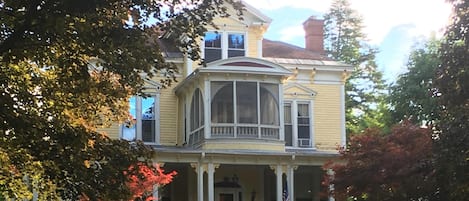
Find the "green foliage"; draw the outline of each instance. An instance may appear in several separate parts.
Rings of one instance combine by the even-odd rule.
[[[174,81],[175,65],[166,62],[156,39],[164,36],[182,50],[199,50],[194,40],[203,34],[215,15],[227,16],[227,4],[220,0],[186,1],[173,0],[157,1],[144,0],[140,1],[122,0],[96,1],[92,0],[76,1],[45,0],[41,1],[13,0],[0,0],[0,108],[0,197],[29,200],[36,191],[40,200],[78,199],[86,197],[92,200],[123,200],[131,197],[123,171],[140,162],[151,162],[153,151],[141,143],[131,144],[125,141],[113,140],[96,132],[96,128],[124,120],[127,116],[129,95],[140,93],[144,83],[142,73],[148,76],[163,75],[162,83],[165,87]],[[199,58],[198,51],[187,51],[188,56],[195,59]],[[233,4],[237,9],[240,4]]]
[[[466,200],[469,196],[469,89],[469,40],[468,36],[469,24],[469,1],[465,0],[449,0],[453,7],[453,14],[451,22],[447,28],[445,33],[445,37],[440,48],[441,56],[440,55],[441,64],[437,71],[437,76],[435,81],[435,85],[439,99],[439,103],[443,109],[440,115],[440,121],[437,125],[440,132],[436,142],[436,152],[437,176],[440,187],[438,200],[446,200],[461,201]]]
[[[377,51],[366,43],[366,36],[362,31],[363,25],[362,18],[355,10],[351,9],[350,4],[348,0],[334,0],[330,9],[324,16],[325,22],[325,48],[330,57],[337,60],[354,66],[354,70],[345,85],[346,97],[346,124],[347,134],[355,133],[359,133],[369,126],[377,126],[381,128],[387,129],[388,125],[386,120],[387,114],[387,110],[382,102],[384,101],[384,90],[385,86],[382,77],[382,73],[377,70],[377,66],[375,62],[375,56]]]
[[[385,133],[378,129],[367,129],[360,135],[352,136],[346,149],[341,150],[341,162],[325,164],[324,168],[333,170],[335,174],[331,177],[325,177],[325,185],[334,184],[333,194],[337,200],[360,200],[383,201],[422,200],[428,200],[436,190],[435,180],[433,176],[434,169],[432,161],[432,130],[428,128],[422,128],[409,122],[405,122],[394,126],[389,134]]]
[[[425,123],[428,125],[433,124],[439,120],[438,114],[440,109],[437,102],[437,98],[434,93],[435,91],[433,84],[437,68],[440,64],[438,48],[439,49],[440,42],[435,39],[432,39],[424,44],[418,44],[411,53],[407,65],[408,72],[400,75],[395,84],[390,89],[389,101],[393,108],[392,113],[392,122],[397,123],[403,120],[408,119],[414,123],[419,124]]]

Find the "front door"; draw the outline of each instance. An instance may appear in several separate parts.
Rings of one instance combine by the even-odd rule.
[[[235,201],[235,200],[234,197],[235,199],[234,193],[220,193],[219,196],[219,201]]]
[[[215,200],[218,201],[241,201],[240,197],[241,195],[241,191],[240,193],[239,189],[216,189],[216,194]]]

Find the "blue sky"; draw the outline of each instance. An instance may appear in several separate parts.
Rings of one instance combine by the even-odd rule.
[[[384,74],[387,81],[390,82],[394,81],[399,74],[405,71],[405,65],[409,53],[415,41],[427,38],[433,33],[438,37],[442,35],[442,32],[449,19],[451,8],[444,0],[350,0],[352,8],[359,12],[363,18],[364,22],[364,32],[367,36],[370,44],[378,48],[380,52],[377,56],[377,61],[379,68]],[[329,9],[331,0],[243,0],[259,10],[273,20],[265,36],[268,39],[284,41],[304,48],[304,32],[302,26],[302,22],[312,15],[320,17]]]

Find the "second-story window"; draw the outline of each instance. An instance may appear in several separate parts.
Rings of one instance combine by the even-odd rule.
[[[244,34],[234,33],[232,34],[228,34],[228,58],[232,57],[241,56],[245,56],[245,43]]]
[[[209,62],[217,60],[222,59],[222,33],[208,32],[205,34],[204,43],[205,48],[204,51],[204,56],[206,62]]]
[[[157,121],[158,109],[157,99],[156,94],[152,96],[146,97],[135,96],[130,98],[129,102],[130,106],[129,112],[131,116],[127,122],[122,126],[121,131],[121,135],[123,139],[131,141],[137,140],[141,140],[147,143],[156,143],[159,132]]]
[[[245,48],[246,44],[245,43],[245,34],[241,33],[216,32],[215,32],[206,32],[204,39],[204,49],[203,47],[204,55],[204,59],[206,63],[218,60],[232,57],[245,56],[246,49]]]
[[[295,102],[286,102],[284,105],[284,122],[285,140],[286,146],[300,147],[305,148],[313,148],[313,142],[311,118],[312,117],[311,110],[312,112],[311,105],[308,101],[303,102],[301,101]]]

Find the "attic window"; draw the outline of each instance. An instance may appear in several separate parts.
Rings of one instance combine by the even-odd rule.
[[[246,44],[245,37],[247,36],[243,33],[214,32],[206,32],[204,38],[204,49],[203,47],[204,55],[204,59],[206,63],[218,60],[232,57],[245,56],[246,48],[245,50]]]

